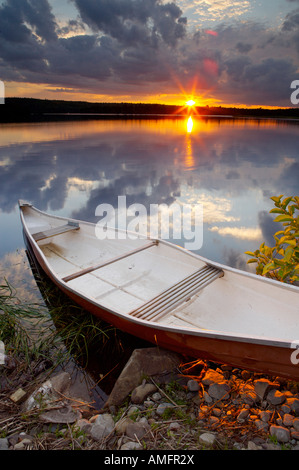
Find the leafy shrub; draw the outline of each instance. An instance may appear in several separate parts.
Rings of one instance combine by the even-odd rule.
[[[277,197],[271,197],[275,206],[269,213],[279,214],[274,220],[275,222],[282,223],[283,230],[279,230],[274,234],[275,246],[269,247],[262,243],[259,249],[254,252],[247,251],[246,254],[252,257],[246,263],[257,263],[256,272],[258,274],[284,282],[297,284],[299,281],[299,196],[283,198],[283,194]]]

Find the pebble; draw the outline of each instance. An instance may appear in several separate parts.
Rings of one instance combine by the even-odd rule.
[[[90,433],[94,440],[100,440],[108,436],[114,429],[114,422],[112,416],[108,413],[104,413],[106,414],[99,415],[92,426]]]
[[[200,387],[198,382],[197,381],[192,379],[187,382],[187,387],[190,392],[194,392],[199,391]]]
[[[216,438],[214,434],[210,433],[204,433],[199,436],[199,442],[204,446],[213,446],[215,442]]]
[[[291,415],[286,413],[283,418],[283,425],[287,427],[291,427],[293,424],[294,418],[295,417]]]
[[[7,438],[0,438],[0,451],[3,450],[8,450],[9,448],[9,442]]]
[[[299,399],[294,397],[290,398],[288,398],[286,399],[287,403],[290,407],[291,409],[295,414],[297,417],[299,414]]]
[[[132,393],[131,398],[131,402],[135,404],[139,404],[143,403],[146,398],[157,390],[156,386],[152,384],[148,383],[145,383],[135,388]]]
[[[267,401],[271,404],[275,406],[282,404],[286,399],[285,395],[278,390],[273,389],[273,390],[270,391],[267,396]]]
[[[264,411],[261,411],[259,416],[260,416],[261,421],[266,422],[264,423],[268,423],[271,418],[272,414],[272,412],[268,410]]]
[[[156,410],[157,415],[162,416],[166,410],[166,409],[171,408],[175,407],[174,406],[173,404],[166,402],[159,404]]]
[[[173,431],[179,431],[177,430],[181,429],[181,425],[180,424],[176,422],[172,422],[171,424],[170,422],[169,429]]]
[[[249,414],[249,410],[244,408],[245,409],[242,409],[239,413],[237,417],[237,421],[240,422],[244,422],[248,416]]]
[[[174,392],[172,399],[181,398],[188,404],[177,407],[166,399],[167,389],[162,391],[152,384],[144,382],[130,391],[131,401],[121,418],[116,418],[119,411],[117,407],[105,408],[98,414],[88,419],[78,416],[73,426],[84,432],[90,438],[101,443],[105,440],[115,442],[119,450],[139,450],[147,448],[143,443],[160,422],[168,432],[170,438],[190,433],[198,438],[198,448],[212,448],[224,438],[226,443],[229,439],[224,432],[233,433],[230,445],[237,449],[260,450],[280,449],[285,443],[295,449],[299,448],[299,394],[295,386],[290,390],[287,382],[276,378],[262,378],[257,374],[228,367],[214,369],[209,366],[204,371],[203,377],[196,380],[186,378],[182,391]],[[0,450],[23,450],[32,448],[32,436],[23,433],[0,439]],[[178,422],[174,411],[185,412],[186,406],[190,417],[196,423],[187,429],[183,419]],[[66,422],[62,413],[58,413],[62,424]],[[277,444],[272,443],[270,437],[275,437]],[[243,439],[236,442],[238,433]],[[69,428],[64,428],[65,436]],[[49,435],[54,436],[54,430]]]
[[[227,382],[221,381],[223,382],[209,384],[209,387],[208,392],[209,396],[217,400],[227,400],[231,397],[229,393],[231,389]]]
[[[142,450],[142,445],[140,443],[136,442],[129,441],[121,446],[120,450]]]
[[[285,443],[287,443],[290,439],[290,432],[287,428],[280,426],[272,425],[270,428],[270,435],[276,437],[278,442]]]

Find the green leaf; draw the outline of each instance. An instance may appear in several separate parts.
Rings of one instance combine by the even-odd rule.
[[[269,263],[264,266],[262,274],[264,275],[269,272],[272,268],[275,268],[275,266],[274,262],[271,262]]]
[[[273,220],[276,222],[287,222],[291,221],[292,223],[293,219],[291,216],[285,215],[280,215],[278,216]]]
[[[292,247],[288,247],[285,251],[284,260],[287,262],[289,262],[291,259],[294,251]]]
[[[293,198],[292,197],[289,197],[285,198],[282,202],[282,207],[285,209],[289,203]]]
[[[247,251],[245,252],[244,253],[250,256],[254,256],[256,254],[250,251]]]
[[[253,263],[257,263],[259,261],[255,258],[250,258],[247,262],[247,264]]]
[[[281,195],[277,197],[276,196],[269,198],[272,200],[277,203],[279,203],[281,199],[283,196],[284,195]]]
[[[297,246],[296,241],[295,239],[289,239],[291,240],[286,240],[285,243],[290,245],[294,247],[295,247]]]
[[[277,208],[274,208],[270,210],[270,213],[276,213],[285,214],[285,211],[281,209]]]

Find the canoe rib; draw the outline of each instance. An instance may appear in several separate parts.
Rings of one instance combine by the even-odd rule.
[[[158,245],[158,240],[154,240],[154,241],[135,249],[116,257],[99,264],[83,269],[77,272],[63,278],[61,279],[65,282],[68,282],[72,280],[82,276],[89,273],[118,261],[144,250]]]
[[[70,222],[70,220],[67,224],[44,231],[33,234],[32,235],[35,241],[38,241],[65,233],[71,231],[77,230],[80,228],[78,223]]]
[[[212,266],[207,265],[203,267],[172,286],[134,311],[130,312],[130,315],[148,321],[155,321],[176,308],[209,284],[218,278],[223,276],[224,274],[222,270]]]

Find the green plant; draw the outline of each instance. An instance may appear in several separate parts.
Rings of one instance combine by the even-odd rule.
[[[252,257],[246,263],[257,263],[256,272],[257,274],[278,280],[282,282],[293,283],[299,282],[299,197],[297,196],[283,198],[283,195],[270,198],[274,202],[275,208],[271,209],[270,213],[278,214],[274,221],[282,224],[283,229],[278,231],[274,234],[275,246],[269,247],[262,243],[259,249],[253,252],[247,251],[246,254]]]

